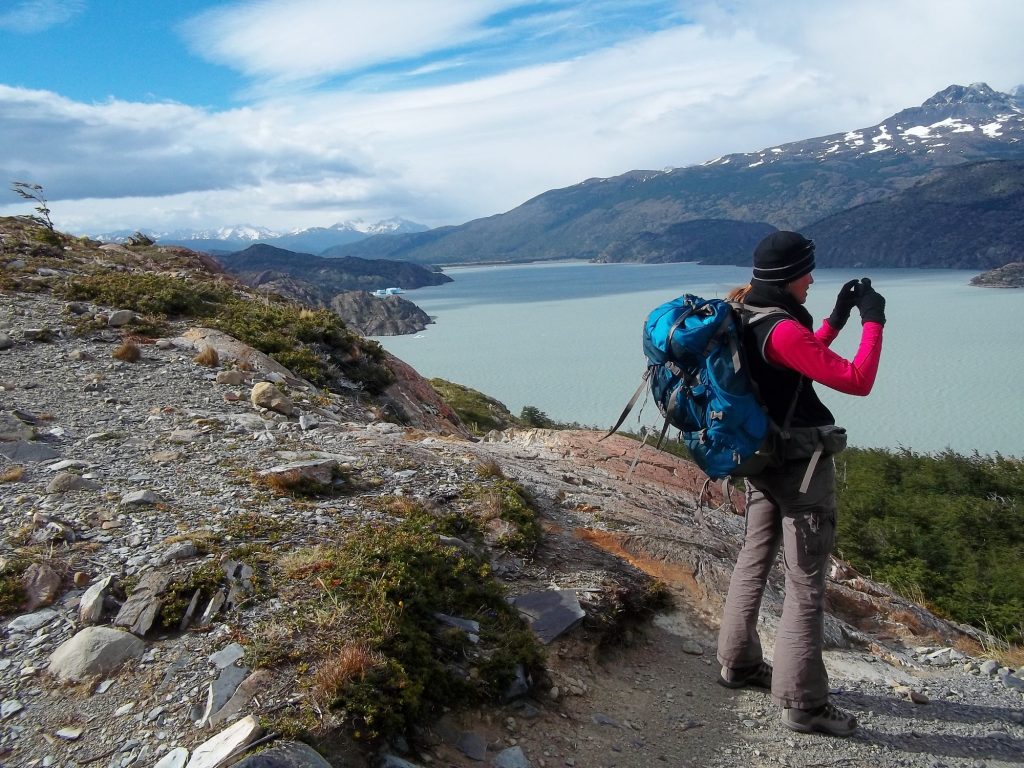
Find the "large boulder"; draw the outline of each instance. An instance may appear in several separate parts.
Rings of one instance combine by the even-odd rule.
[[[51,656],[48,671],[60,679],[67,681],[77,681],[96,676],[106,676],[117,670],[127,661],[138,656],[143,652],[145,645],[143,641],[130,633],[107,627],[87,627],[59,646]]]

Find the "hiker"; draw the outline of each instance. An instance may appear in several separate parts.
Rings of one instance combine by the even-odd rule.
[[[729,688],[757,687],[771,690],[772,699],[782,707],[782,724],[798,732],[848,736],[858,727],[854,716],[830,704],[828,676],[822,659],[826,575],[836,531],[835,465],[829,453],[845,448],[845,431],[834,427],[834,417],[814,392],[812,380],[847,394],[866,396],[873,386],[881,352],[885,301],[866,279],[849,281],[840,289],[834,310],[815,332],[805,304],[815,264],[814,243],[795,232],[777,231],[762,240],[754,252],[751,284],[733,291],[728,299],[759,307],[776,307],[786,311],[745,329],[743,339],[751,376],[775,425],[790,424],[792,440],[782,440],[776,465],[746,479],[746,531],[730,584],[718,640],[718,659],[722,666],[719,682]],[[774,645],[774,668],[763,659],[757,621],[765,584],[781,544],[784,552],[785,586],[784,606]],[[862,322],[860,347],[851,363],[828,349],[856,306]],[[820,450],[831,435],[842,436],[841,445]],[[814,440],[797,439],[810,433]]]

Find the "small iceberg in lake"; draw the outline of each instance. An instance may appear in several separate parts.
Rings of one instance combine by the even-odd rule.
[[[372,292],[372,295],[376,297],[384,297],[403,293],[402,289],[398,287],[390,287],[388,288],[378,289]]]

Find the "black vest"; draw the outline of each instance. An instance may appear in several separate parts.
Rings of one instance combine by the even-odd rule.
[[[801,378],[804,378],[789,427],[809,427],[835,424],[834,416],[818,397],[810,380],[792,369],[772,364],[766,360],[764,351],[768,337],[776,325],[788,318],[780,315],[770,317],[745,329],[743,339],[746,361],[750,368],[751,377],[758,387],[761,398],[772,420],[782,428]],[[793,319],[810,329],[813,322],[809,313],[781,289],[770,286],[759,286],[755,283],[755,287],[743,302],[753,306],[782,308]]]

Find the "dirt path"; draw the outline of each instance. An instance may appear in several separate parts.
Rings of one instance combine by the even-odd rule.
[[[993,768],[1024,765],[1024,701],[1020,691],[1008,689],[996,679],[969,673],[961,667],[907,670],[891,666],[864,651],[830,651],[825,654],[833,685],[833,701],[856,714],[862,727],[849,739],[791,733],[780,724],[779,711],[766,693],[751,690],[731,691],[716,685],[713,634],[694,625],[685,610],[660,614],[624,645],[596,658],[588,646],[571,640],[557,642],[549,660],[556,682],[570,686],[555,700],[511,704],[499,712],[468,714],[460,724],[485,736],[489,745],[486,762],[470,760],[452,746],[441,745],[430,764],[463,768],[493,764],[494,757],[509,746],[519,745],[532,768],[646,768],[662,765],[678,768],[733,768],[737,766],[824,768],[834,766],[882,768]],[[929,703],[913,704],[900,686],[914,690]],[[695,655],[695,637],[704,651]]]

